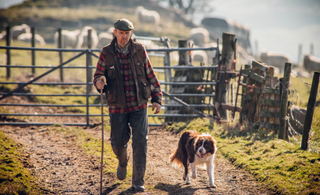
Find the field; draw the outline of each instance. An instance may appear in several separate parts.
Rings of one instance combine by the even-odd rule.
[[[296,135],[290,136],[290,142],[278,139],[274,132],[263,129],[256,128],[251,124],[239,125],[237,120],[223,125],[218,125],[207,119],[198,119],[188,122],[175,123],[158,127],[150,127],[146,181],[147,194],[320,194],[320,110],[318,93],[312,126],[310,133],[309,151],[300,150],[302,135]],[[45,194],[65,194],[70,193],[97,194],[99,187],[99,174],[101,146],[101,124],[100,117],[93,117],[89,120],[96,125],[90,128],[58,125],[50,126],[0,126],[0,133],[0,194],[35,194],[39,192]],[[171,167],[168,163],[168,157],[176,146],[180,135],[184,130],[193,130],[210,133],[218,142],[218,150],[215,163],[215,175],[218,188],[214,189],[207,188],[207,178],[204,170],[199,170],[199,178],[193,181],[192,185],[185,185],[182,180],[182,169]],[[67,17],[70,23],[80,22],[85,19],[108,18],[108,22],[99,28],[107,29],[114,20],[119,17],[119,8],[107,6],[99,9],[88,7],[79,12],[77,8],[66,8],[60,12],[61,8],[24,8],[11,17],[11,21],[16,23],[28,13],[31,21],[47,21],[49,17],[60,26]],[[131,165],[129,165],[128,180],[120,181],[116,179],[115,174],[117,163],[108,142],[109,128],[107,124],[105,128],[106,134],[104,160],[104,194],[135,194],[130,190],[131,182]],[[157,36],[166,35],[173,39],[173,47],[179,38],[186,37],[190,27],[172,21],[162,25],[162,31],[158,32],[149,27],[136,26],[138,32],[147,36]],[[308,101],[312,78],[300,78],[292,76],[290,80],[290,92],[289,99],[295,106],[306,107]],[[84,97],[34,97],[30,98],[13,96],[2,100],[1,103],[82,104],[86,101]],[[46,68],[36,69],[36,74],[32,76],[30,68],[11,69],[11,78],[6,80],[6,68],[0,68],[0,93],[16,89],[17,85],[9,85],[1,83],[7,81],[27,81],[45,72]],[[66,108],[24,107],[0,106],[0,113],[46,113],[67,113],[82,114],[86,112],[84,107]],[[85,93],[85,86],[58,86],[30,85],[24,89],[34,93],[53,94],[51,93]],[[84,118],[76,117],[62,117],[58,118],[17,116],[13,117],[0,116],[1,122],[7,121],[28,122],[54,122],[59,119],[71,122],[83,122]],[[51,68],[59,64],[58,52],[36,51],[36,65]],[[12,50],[11,65],[22,65],[29,66],[31,62],[30,51]],[[85,69],[64,69],[65,82],[85,82]],[[42,82],[56,82],[61,79],[58,70],[40,80]],[[66,66],[85,66],[85,57],[82,56]],[[54,27],[47,29],[43,25],[38,31],[45,32],[48,39],[52,38]],[[151,57],[152,66],[163,66],[163,58]],[[149,123],[161,123],[165,120],[160,117],[149,117]],[[4,65],[6,61],[5,50],[0,49],[0,64]],[[90,114],[100,114],[100,107],[90,107]],[[73,51],[63,54],[65,61],[76,55]],[[13,46],[27,47],[31,44],[19,42],[12,42]],[[99,97],[90,97],[90,104],[99,103]],[[164,73],[157,72],[158,79],[164,80]],[[129,18],[134,11],[132,8],[126,8]],[[50,48],[56,47],[49,42],[45,47]],[[9,15],[7,11],[0,13],[4,15]],[[5,41],[0,41],[1,46],[5,45]],[[177,25],[181,28],[170,28]],[[107,115],[107,108],[103,111]],[[106,15],[104,10],[109,10]],[[95,57],[92,64],[96,63]],[[106,124],[109,118],[105,118]]]
[[[219,147],[218,154],[225,157],[235,166],[239,168],[244,169],[250,173],[265,186],[271,190],[279,193],[288,194],[298,192],[306,194],[318,193],[318,187],[320,165],[319,146],[320,135],[319,131],[320,127],[319,123],[320,117],[319,107],[317,105],[315,112],[311,133],[310,147],[310,151],[304,151],[299,149],[301,144],[301,135],[297,135],[290,137],[290,142],[277,139],[277,135],[271,132],[261,129],[255,129],[248,124],[240,125],[235,122],[227,125],[218,126],[205,119],[199,119],[185,123],[178,123],[164,127],[165,130],[178,135],[185,130],[190,129],[194,129],[200,132],[210,132],[218,142]],[[291,77],[291,88],[290,100],[296,104],[304,107],[307,104],[310,87],[311,79]],[[61,87],[34,85],[27,88],[34,93],[85,93],[85,87]],[[85,99],[77,97],[68,98],[38,97],[31,101],[35,102],[61,104],[77,104],[85,103]],[[99,142],[98,138],[92,138],[84,132],[80,134],[75,134],[77,142],[81,148],[86,151],[91,151],[87,154],[97,156],[99,153],[99,145],[95,146],[79,140],[85,139],[95,139]],[[49,65],[58,64],[58,55],[55,56],[48,52],[37,52],[37,64],[42,65]],[[16,65],[26,65],[30,64],[30,52],[26,51],[20,52],[12,50],[12,62]],[[65,76],[67,81],[83,81],[85,73],[81,70],[74,71],[74,69],[66,69]],[[19,69],[12,72],[12,80],[27,80],[33,76],[30,69]],[[66,108],[59,111],[69,113],[85,113],[85,108]],[[58,81],[60,72],[56,71],[51,75],[44,79],[44,81]],[[115,162],[109,157],[107,153],[105,158],[109,168],[113,166]],[[162,123],[163,119],[155,117],[150,117],[149,122]],[[72,62],[73,65],[84,66],[84,58]],[[0,76],[1,81],[6,81],[5,76],[6,70],[1,67]],[[29,117],[15,117],[12,119],[23,121],[34,121]],[[70,135],[74,135],[75,130],[68,128],[61,132]],[[1,89],[13,89],[17,86],[7,85],[2,85]],[[95,107],[90,109],[90,113],[100,113],[100,109]],[[156,66],[161,64],[160,59],[151,59]],[[65,53],[64,58],[70,58],[75,54],[69,53]],[[3,107],[0,111],[7,112],[9,107]],[[29,46],[24,43],[14,43],[20,46]],[[94,103],[96,98],[91,97],[89,103]],[[52,131],[56,131],[61,128],[48,128]],[[162,73],[157,73],[159,78],[163,79]],[[46,70],[39,69],[38,75]],[[108,169],[110,174],[115,169]],[[2,50],[0,55],[4,56],[4,50]],[[11,106],[10,112],[15,112]],[[99,120],[99,117],[97,117],[91,120]],[[82,132],[80,129],[76,132]],[[49,48],[54,46],[48,45]],[[125,186],[129,184],[121,184]]]

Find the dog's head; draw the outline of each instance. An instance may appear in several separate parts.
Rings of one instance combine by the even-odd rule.
[[[216,150],[217,150],[216,145],[216,141],[208,134],[204,134],[197,136],[194,140],[193,146],[195,152],[198,157],[203,158],[208,154],[212,155],[215,154]]]

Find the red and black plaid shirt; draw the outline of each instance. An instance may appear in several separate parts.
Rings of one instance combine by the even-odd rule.
[[[117,43],[115,43],[115,51],[119,61],[120,65],[120,69],[122,77],[124,83],[124,87],[126,100],[126,107],[125,109],[115,106],[109,106],[109,113],[117,114],[121,114],[131,112],[139,111],[147,107],[147,102],[139,107],[137,101],[136,89],[130,63],[130,59],[131,55],[130,56],[131,45],[129,45],[128,51],[125,55],[119,48]],[[161,102],[162,96],[160,85],[149,60],[146,50],[144,50],[144,66],[146,70],[146,77],[149,83],[153,86],[153,91],[152,89],[151,96],[152,100],[157,102]],[[104,57],[101,53],[97,64],[96,71],[94,74],[94,79],[93,83],[96,84],[97,79],[104,75],[105,71],[105,61]]]

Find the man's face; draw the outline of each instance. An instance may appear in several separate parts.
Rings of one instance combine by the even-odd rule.
[[[121,47],[125,47],[129,41],[130,37],[131,37],[132,31],[123,31],[118,29],[114,29],[113,32],[114,34],[117,38],[117,42]]]

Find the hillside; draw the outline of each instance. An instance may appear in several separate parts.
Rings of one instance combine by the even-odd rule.
[[[98,33],[105,31],[110,27],[112,27],[115,20],[124,17],[129,18],[135,24],[135,34],[141,36],[166,36],[175,42],[180,39],[184,39],[189,36],[189,29],[196,25],[185,19],[178,13],[172,10],[168,10],[161,7],[154,1],[148,1],[136,0],[132,1],[126,0],[120,0],[116,1],[112,0],[105,1],[99,0],[88,1],[82,0],[71,0],[67,1],[57,0],[50,1],[38,0],[29,0],[17,5],[16,5],[4,10],[0,10],[0,31],[4,31],[7,25],[12,26],[19,25],[24,23],[36,28],[38,34],[44,37],[45,41],[48,43],[53,43],[53,36],[57,29],[61,27],[63,29],[72,30],[79,29],[88,25],[96,29]],[[141,5],[148,9],[155,10],[159,13],[161,18],[160,25],[161,29],[156,31],[152,25],[147,25],[142,26],[138,21],[134,15],[136,7]]]

